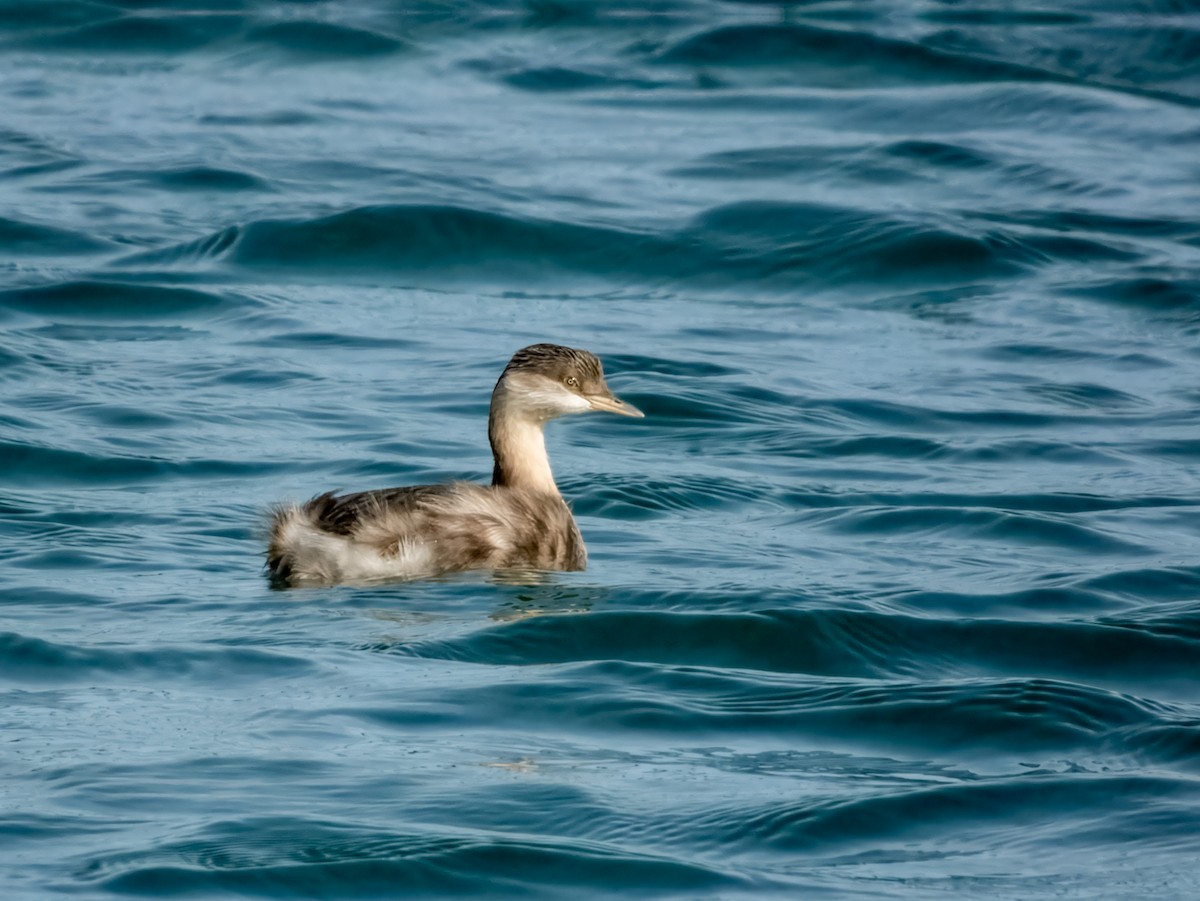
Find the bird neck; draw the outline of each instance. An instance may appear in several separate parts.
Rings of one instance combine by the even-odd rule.
[[[505,409],[505,405],[494,403],[489,418],[489,438],[494,457],[493,486],[513,488],[560,496],[553,476],[545,446],[543,422],[523,417]]]

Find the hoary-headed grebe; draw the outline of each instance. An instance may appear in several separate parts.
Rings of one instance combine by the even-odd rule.
[[[566,414],[601,411],[642,418],[642,412],[615,397],[605,381],[600,360],[591,352],[551,344],[534,344],[515,353],[493,389],[489,418],[489,437],[495,461],[491,486],[466,482],[384,489],[344,495],[322,494],[302,505],[277,508],[273,518],[267,565],[273,580],[292,585],[325,585],[348,581],[425,577],[458,570],[521,568],[548,570],[584,570],[587,560],[586,549],[571,512],[554,482],[544,442],[543,428],[548,421]]]

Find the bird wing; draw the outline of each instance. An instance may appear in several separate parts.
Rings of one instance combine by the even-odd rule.
[[[443,496],[449,493],[450,485],[424,485],[382,489],[339,495],[329,492],[315,497],[304,505],[304,510],[314,524],[323,531],[341,535],[351,535],[365,519],[377,518],[383,512],[407,513],[415,511],[432,498]]]

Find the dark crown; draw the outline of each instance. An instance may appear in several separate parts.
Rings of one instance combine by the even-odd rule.
[[[602,365],[598,357],[586,350],[576,349],[554,344],[543,343],[525,347],[515,353],[504,370],[504,374],[514,371],[531,372],[541,374],[559,381],[570,375],[575,375],[583,382],[592,382],[603,379]]]

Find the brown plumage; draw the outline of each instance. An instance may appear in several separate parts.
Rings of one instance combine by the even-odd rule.
[[[516,352],[493,389],[489,421],[489,437],[495,461],[491,486],[465,482],[386,489],[345,495],[321,494],[303,505],[278,508],[273,517],[267,566],[273,580],[292,585],[315,585],[389,578],[414,578],[467,569],[500,569],[581,570],[586,567],[587,551],[569,508],[555,484],[544,445],[543,427],[547,421],[570,412],[607,411],[641,418],[641,411],[615,398],[607,386],[599,359],[588,351],[541,343]]]

